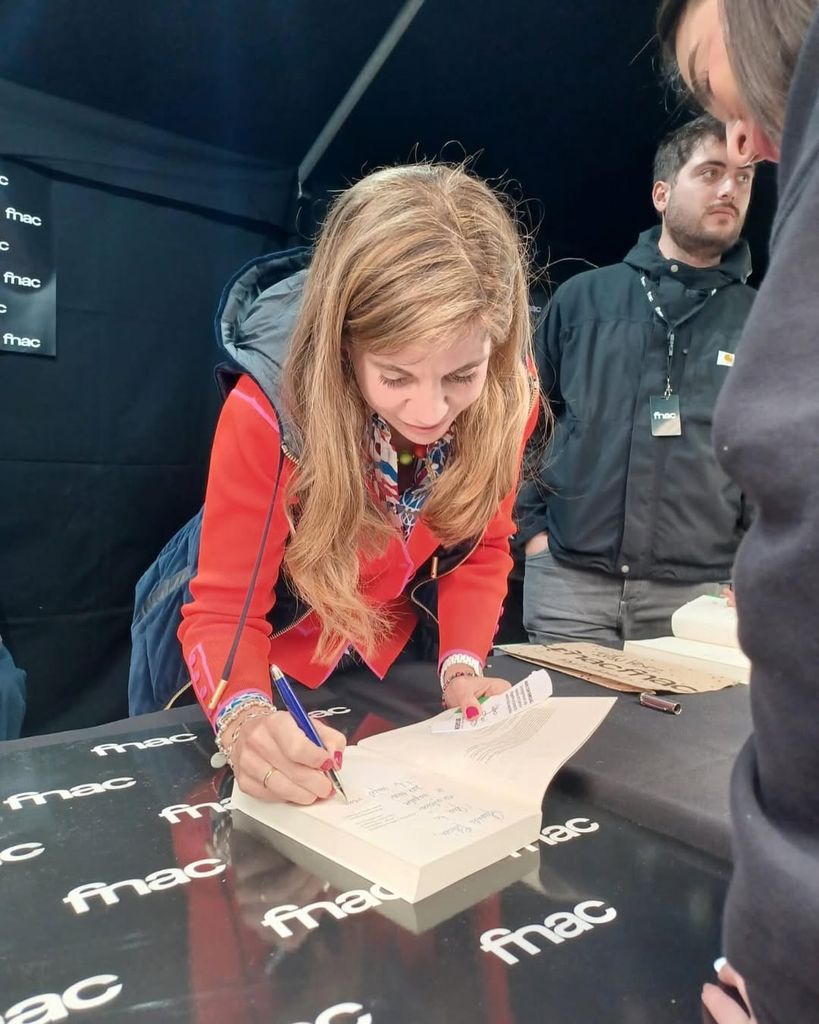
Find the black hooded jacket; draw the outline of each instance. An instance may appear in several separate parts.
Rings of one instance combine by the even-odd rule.
[[[721,386],[732,371],[730,364],[756,292],[745,284],[751,270],[748,245],[740,241],[715,268],[699,269],[664,258],[658,249],[659,227],[642,233],[623,263],[577,275],[557,289],[537,341],[538,371],[556,416],[554,435],[543,456],[538,479],[524,483],[518,502],[519,544],[546,530],[553,555],[561,562],[622,577],[687,582],[716,581],[730,578],[735,551],[747,526],[748,512],[741,493],[718,465],[711,444],[712,414]],[[651,430],[650,397],[664,395],[668,362],[668,329],[654,312],[641,279],[643,274],[668,320],[675,325],[675,347],[670,375],[673,392],[679,396],[682,436],[654,437]]]

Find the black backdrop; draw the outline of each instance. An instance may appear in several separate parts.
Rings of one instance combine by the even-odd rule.
[[[163,543],[200,503],[217,402],[211,374],[216,355],[211,319],[222,285],[233,269],[257,254],[309,235],[330,193],[374,166],[421,156],[474,156],[478,172],[512,180],[538,230],[539,254],[555,282],[588,265],[617,261],[652,218],[650,165],[658,137],[684,115],[658,82],[652,27],[654,0],[553,0],[427,0],[300,189],[298,165],[404,4],[401,0],[174,0],[70,0],[0,0],[0,158],[46,175],[52,182],[58,352],[56,359],[0,354],[0,633],[29,677],[28,733],[99,723],[123,713],[133,584]],[[762,268],[773,181],[769,174],[760,184],[749,230],[757,266]]]

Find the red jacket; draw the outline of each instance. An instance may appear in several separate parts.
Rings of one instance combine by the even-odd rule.
[[[193,601],[183,607],[179,636],[196,695],[212,721],[225,702],[245,689],[270,693],[269,664],[277,664],[284,673],[312,688],[323,684],[337,664],[314,660],[321,627],[314,611],[276,635],[268,621],[289,529],[285,513],[285,493],[295,465],[281,450],[278,420],[266,396],[250,377],[244,376],[227,398],[218,423],[211,456],[197,576],[191,583]],[[478,543],[460,564],[438,578],[439,651],[441,659],[458,650],[484,660],[491,646],[506,593],[510,568],[509,539],[515,529],[512,514],[516,488],[507,495]],[[381,557],[361,563],[362,590],[376,603],[385,607],[395,625],[391,636],[366,663],[382,679],[409,639],[418,621],[407,585],[419,568],[433,556],[441,544],[420,516],[406,543],[397,534]],[[230,682],[215,710],[205,707],[219,682],[234,635],[254,566],[281,456],[285,459],[277,500],[243,635],[233,663]],[[537,420],[537,403],[533,401],[526,432],[527,439]]]

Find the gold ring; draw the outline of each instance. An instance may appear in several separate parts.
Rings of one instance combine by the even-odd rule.
[[[270,766],[268,770],[265,774],[262,781],[262,787],[267,789],[267,784],[269,779],[276,769],[274,767]]]

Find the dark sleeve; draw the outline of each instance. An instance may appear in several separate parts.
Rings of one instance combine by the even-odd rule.
[[[745,979],[759,1024],[794,1024],[819,1020],[819,604],[819,350],[819,163],[816,159],[819,129],[816,70],[819,65],[819,19],[814,30],[812,60],[799,64],[812,86],[812,123],[798,140],[786,129],[780,173],[781,200],[768,270],[745,329],[735,378],[728,380],[719,398],[715,420],[716,450],[724,467],[754,504],[754,519],[738,553],[734,573],[741,642],[752,665],[750,689],[754,730],[736,765],[732,781],[734,875],[726,906],[724,953]],[[795,101],[788,112],[791,122],[803,113]]]
[[[541,471],[548,449],[550,430],[548,417],[542,412],[538,425],[531,438],[525,454],[521,485],[515,505],[515,517],[518,531],[512,544],[516,550],[522,549],[528,540],[547,529],[547,505],[548,495],[541,477]],[[554,297],[542,322],[536,325],[534,336],[535,359],[542,394],[553,416],[563,407],[559,387],[561,314],[560,309],[560,295],[558,291]]]

